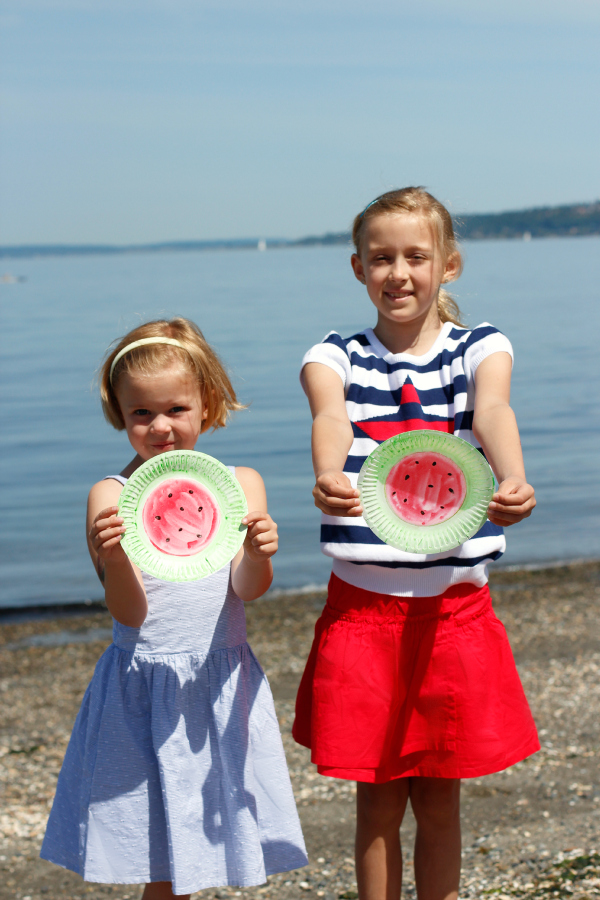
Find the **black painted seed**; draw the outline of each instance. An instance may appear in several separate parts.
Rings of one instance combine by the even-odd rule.
[[[436,464],[435,460],[433,463],[432,461],[432,466],[435,466]]]
[[[201,534],[198,534],[196,535],[198,539],[199,538],[201,537]]]
[[[392,494],[392,496],[396,496],[396,492],[394,491]]]
[[[428,485],[429,488],[433,488],[433,485],[429,484],[431,485]]]
[[[444,506],[439,507],[442,509],[444,509]]]
[[[182,530],[182,528],[179,528],[180,533]]]
[[[190,489],[189,492],[191,494],[193,494],[193,490]]]
[[[448,473],[448,476],[451,477],[452,477],[452,473]]]
[[[419,461],[417,460],[415,460],[415,464],[419,464]]]
[[[170,538],[166,538],[166,541],[169,542],[170,540]]]
[[[170,498],[172,497],[172,493],[169,493],[168,496]]]
[[[185,509],[182,507],[180,507],[180,510],[182,511]]]
[[[406,475],[405,476],[405,480],[408,480],[410,476],[408,474]]]
[[[407,499],[403,499],[405,500],[402,502],[406,503],[407,501]]]
[[[199,512],[202,511],[203,507],[198,507],[198,510]]]
[[[423,511],[421,511],[421,515],[424,515],[426,513]]]
[[[454,492],[452,488],[449,488],[449,492],[454,493]]]
[[[154,517],[158,520],[162,519],[161,518],[161,516],[158,516],[158,515]]]

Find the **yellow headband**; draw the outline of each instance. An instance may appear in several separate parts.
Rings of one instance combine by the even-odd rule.
[[[111,364],[109,375],[109,382],[112,382],[112,378],[115,367],[118,362],[125,354],[138,347],[151,344],[168,344],[186,349],[182,343],[176,339],[165,337],[150,337],[135,341],[127,345],[117,353]]]

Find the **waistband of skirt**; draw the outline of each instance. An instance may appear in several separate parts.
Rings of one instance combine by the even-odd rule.
[[[121,653],[134,657],[151,659],[165,657],[189,657],[199,661],[225,653],[232,653],[239,655],[248,644],[245,640],[229,643],[224,646],[199,646],[187,647],[163,645],[146,642],[133,643],[113,638],[112,646]]]
[[[327,601],[325,612],[335,618],[397,618],[415,620],[425,618],[450,618],[459,619],[476,617],[491,609],[491,598],[488,585],[480,587],[470,583],[462,583],[451,586],[443,594],[425,597],[404,597],[369,591],[345,582],[332,573],[329,583]]]

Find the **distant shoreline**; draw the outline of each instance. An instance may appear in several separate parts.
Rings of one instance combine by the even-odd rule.
[[[600,200],[595,202],[483,214],[467,214],[455,217],[455,227],[461,240],[527,240],[551,237],[574,237],[600,234]],[[274,239],[255,238],[226,240],[180,241],[125,245],[101,244],[37,244],[0,247],[0,258],[12,259],[68,256],[205,251],[240,249],[259,250],[299,247],[341,245],[350,243],[350,232],[344,231],[293,239]]]

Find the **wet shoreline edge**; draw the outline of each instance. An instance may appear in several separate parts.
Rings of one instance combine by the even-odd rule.
[[[0,626],[30,621],[79,617],[107,610],[104,599],[96,598],[76,602],[4,606],[0,606]],[[499,565],[490,569],[490,587],[497,587],[507,580],[503,576],[509,574],[513,576],[519,573],[546,573],[551,574],[553,570],[576,569],[597,565],[600,561],[600,557],[583,557],[571,560],[553,560],[528,563],[511,564],[506,566]],[[291,588],[272,588],[260,599],[264,601],[293,597],[326,594],[327,584],[310,584]]]

